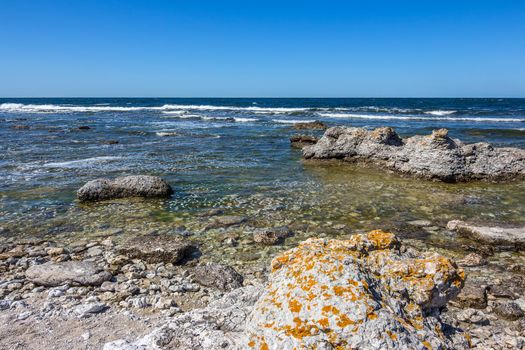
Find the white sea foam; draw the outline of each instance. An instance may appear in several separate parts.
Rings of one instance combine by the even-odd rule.
[[[434,121],[438,120],[445,121],[462,121],[485,122],[525,122],[525,119],[513,118],[504,118],[482,117],[435,117],[413,116],[382,115],[361,114],[341,113],[319,113],[320,116],[330,118],[364,119],[379,120],[417,120]]]
[[[295,120],[277,119],[272,119],[272,121],[276,123],[287,124],[305,123],[314,122],[311,120]]]
[[[452,110],[432,110],[434,111],[429,111],[424,113],[427,114],[437,116],[445,116],[453,114],[457,112],[458,111]]]
[[[255,122],[259,120],[258,118],[248,118],[234,117],[234,120],[237,122]]]
[[[95,157],[83,159],[69,161],[61,162],[53,162],[47,163],[42,165],[42,167],[51,168],[79,168],[90,167],[96,164],[101,163],[105,163],[116,160],[122,159],[122,157],[106,156],[101,156],[99,157]]]
[[[175,132],[171,132],[165,131],[167,132],[156,132],[156,135],[162,137],[176,136],[179,134]]]

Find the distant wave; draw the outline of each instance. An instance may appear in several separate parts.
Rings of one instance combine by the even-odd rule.
[[[276,123],[289,124],[306,123],[310,123],[314,121],[312,120],[296,120],[278,119],[272,119],[272,121]]]
[[[198,105],[181,105],[167,104],[158,107],[136,106],[110,106],[106,105],[82,106],[59,105],[45,104],[40,105],[32,104],[8,103],[4,103],[0,105],[0,111],[8,112],[31,113],[90,112],[124,112],[150,110],[153,111],[162,111],[167,114],[182,114],[186,111],[245,111],[260,114],[270,114],[291,113],[312,110],[311,108],[296,108],[274,107],[260,107],[254,106],[248,107],[226,106]]]
[[[451,121],[463,121],[486,122],[525,122],[525,119],[513,118],[501,118],[479,117],[435,117],[413,116],[380,115],[362,114],[340,113],[319,113],[320,116],[330,118],[337,118],[360,119],[383,120],[419,120],[432,121],[436,120]]]
[[[61,162],[52,162],[41,165],[47,168],[80,168],[92,166],[93,164],[100,163],[105,163],[110,161],[122,159],[121,157],[107,156],[101,156],[99,157],[95,157],[83,159],[69,161]]]
[[[174,132],[170,132],[166,131],[167,132],[156,132],[156,135],[161,137],[178,136],[178,133]]]
[[[432,111],[425,112],[425,114],[427,114],[437,116],[444,116],[453,114],[457,112],[458,111],[452,110],[453,111],[443,110],[436,110]]]

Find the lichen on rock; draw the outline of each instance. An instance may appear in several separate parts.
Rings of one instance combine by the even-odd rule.
[[[264,349],[268,350],[321,349],[467,349],[468,339],[460,332],[442,323],[439,317],[440,309],[462,289],[464,278],[464,272],[450,260],[435,253],[402,253],[400,243],[393,234],[377,230],[366,234],[357,234],[346,240],[309,239],[298,246],[275,257],[271,264],[271,271],[267,286],[256,286],[237,289],[205,308],[174,317],[170,323],[134,343],[122,341],[107,344],[105,348],[113,350],[137,349],[139,345],[146,349],[185,349],[189,348],[210,349]]]

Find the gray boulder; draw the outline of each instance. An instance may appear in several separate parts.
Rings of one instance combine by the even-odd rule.
[[[501,249],[505,248],[514,249],[521,249],[525,248],[525,227],[508,227],[488,226],[471,224],[458,220],[452,220],[447,223],[447,228],[452,231],[456,231],[461,235],[474,240],[480,241],[484,243],[494,245]]]
[[[351,162],[367,163],[386,168],[401,174],[405,174],[420,178],[450,182],[477,180],[500,181],[525,178],[525,150],[517,148],[495,148],[486,143],[464,144],[460,141],[451,139],[446,129],[434,130],[431,135],[425,136],[418,135],[405,139],[400,138],[392,128],[384,127],[369,131],[363,128],[345,127],[334,127],[328,129],[320,140],[314,145],[303,148],[303,158],[308,159],[340,159]]]
[[[77,191],[77,198],[82,201],[93,201],[131,197],[156,197],[167,198],[173,194],[172,188],[161,178],[156,176],[138,175],[136,176],[130,176],[118,177],[115,179],[100,179],[89,181]]]
[[[294,135],[290,137],[291,146],[294,148],[298,148],[301,149],[305,147],[306,146],[310,146],[315,144],[319,139],[320,138],[310,135]]]
[[[171,263],[176,264],[185,258],[190,256],[193,252],[197,250],[197,247],[186,239],[182,237],[174,235],[156,235],[151,234],[147,235],[142,235],[134,237],[120,244],[117,248],[118,253],[132,259],[139,259],[149,263]]]
[[[201,265],[194,268],[194,278],[196,282],[204,286],[216,288],[223,291],[230,291],[234,289],[242,287],[243,280],[243,276],[236,271],[232,267],[225,265],[210,263],[211,264]]]
[[[111,279],[112,275],[108,272],[98,267],[95,263],[86,261],[67,261],[63,262],[49,262],[44,264],[31,266],[26,271],[26,278],[30,281],[38,285],[49,286],[59,286],[67,283],[88,286],[99,286],[105,281]]]

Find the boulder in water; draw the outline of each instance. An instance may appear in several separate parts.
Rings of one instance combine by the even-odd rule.
[[[89,181],[77,191],[77,196],[80,201],[94,201],[130,197],[157,197],[166,198],[173,194],[172,188],[161,178],[156,176],[139,175],[135,176],[129,176],[119,177],[115,179],[100,179]]]

